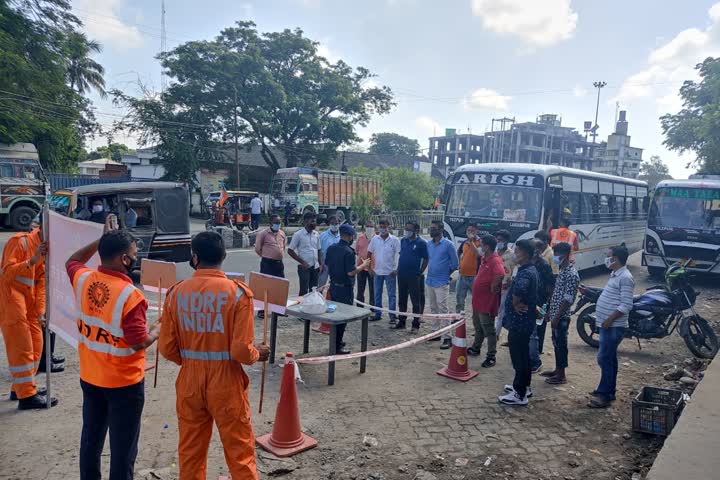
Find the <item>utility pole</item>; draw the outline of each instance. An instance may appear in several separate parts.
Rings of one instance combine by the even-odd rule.
[[[237,110],[237,90],[234,86],[234,118],[233,122],[234,130],[234,151],[235,157],[236,179],[236,189],[239,189],[240,185],[240,165],[239,161],[238,138],[238,133]]]
[[[161,2],[161,53],[165,53],[167,48],[166,30],[165,13],[165,1],[163,0]],[[161,93],[164,93],[166,86],[166,79],[164,71],[161,66]]]
[[[596,143],[597,131],[599,127],[598,124],[599,104],[601,89],[605,87],[608,84],[604,81],[597,81],[592,84],[597,90],[597,98],[595,120],[594,125],[592,131],[593,143]]]

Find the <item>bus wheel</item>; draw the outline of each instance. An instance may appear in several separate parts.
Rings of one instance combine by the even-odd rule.
[[[24,231],[25,230],[29,230],[32,222],[37,213],[33,208],[26,206],[19,206],[12,210],[9,216],[9,224],[12,229]]]
[[[648,266],[647,268],[648,272],[651,277],[657,277],[659,278],[663,276],[665,272],[665,269],[661,267],[656,267]]]

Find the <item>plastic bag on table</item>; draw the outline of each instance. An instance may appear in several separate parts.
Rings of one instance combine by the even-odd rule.
[[[325,313],[327,308],[326,301],[324,297],[318,292],[316,287],[313,287],[312,292],[308,293],[304,298],[300,308],[303,312],[313,314],[318,314]]]

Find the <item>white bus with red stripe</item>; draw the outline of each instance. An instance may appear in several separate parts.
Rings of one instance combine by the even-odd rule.
[[[608,247],[624,244],[631,254],[641,250],[646,226],[648,203],[648,190],[646,182],[587,171],[550,165],[503,163],[499,164],[473,164],[461,166],[447,179],[445,193],[446,207],[444,220],[446,235],[457,245],[464,241],[468,224],[473,223],[477,225],[481,235],[487,233],[494,234],[500,230],[510,231],[512,242],[532,237],[538,231],[557,227],[561,215],[570,219],[571,229],[578,235],[579,251],[574,254],[576,267],[580,270],[602,265]]]

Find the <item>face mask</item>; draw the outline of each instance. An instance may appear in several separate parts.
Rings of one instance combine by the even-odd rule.
[[[93,208],[93,212],[102,212],[103,210],[103,206],[101,205],[93,205],[92,210]]]
[[[367,227],[366,226],[365,231],[366,236],[371,237],[375,234],[375,228],[373,227]]]
[[[605,260],[605,266],[609,269],[611,269],[611,267],[614,263],[612,257],[606,257]]]
[[[406,230],[405,233],[405,237],[409,239],[414,235],[414,231],[408,230]]]
[[[555,265],[560,265],[562,264],[564,260],[562,257],[555,255],[552,258],[553,263],[557,264]]]
[[[271,230],[275,232],[279,231],[280,227],[280,224],[272,224],[271,226]]]
[[[137,262],[137,258],[130,257],[129,255],[125,255],[130,259],[130,264],[126,265],[123,263],[124,266],[128,273],[130,273],[132,272],[133,268]]]
[[[386,227],[380,227],[379,231],[380,231],[381,235],[382,233],[383,235],[388,233],[388,228]]]
[[[519,258],[517,254],[513,254],[512,257],[513,262],[517,264],[518,263],[520,263]]]
[[[501,251],[505,249],[506,245],[504,242],[498,242],[497,245],[497,250],[499,250]]]
[[[338,232],[339,228],[339,225],[330,225],[329,230],[334,233]]]

